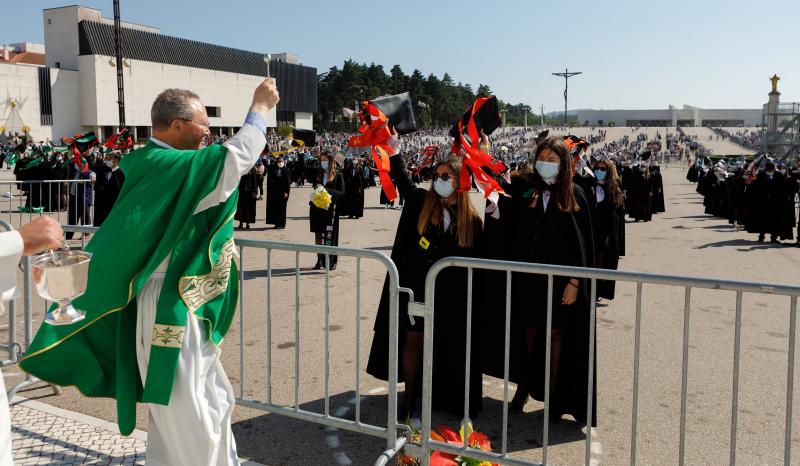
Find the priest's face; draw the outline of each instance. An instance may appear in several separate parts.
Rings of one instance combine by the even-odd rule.
[[[173,122],[172,129],[177,132],[176,139],[179,142],[173,147],[183,150],[196,150],[200,148],[203,142],[210,134],[208,117],[205,108],[198,99],[191,100],[192,116],[192,120],[177,120]]]

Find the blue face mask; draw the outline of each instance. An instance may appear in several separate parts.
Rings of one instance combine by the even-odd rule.
[[[445,199],[449,197],[454,191],[453,184],[452,180],[448,180],[436,179],[434,183],[434,189],[438,195]]]
[[[554,184],[557,178],[559,170],[559,162],[548,162],[539,160],[535,164],[535,168],[541,177],[546,183],[551,185]]]
[[[329,165],[329,162],[327,161],[322,161],[321,160],[320,165],[323,170],[327,170]]]
[[[600,169],[596,169],[595,171],[594,169],[594,174],[597,180],[600,181],[604,181],[606,177],[606,170]]]

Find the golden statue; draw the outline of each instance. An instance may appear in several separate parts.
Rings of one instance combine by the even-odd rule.
[[[778,81],[782,78],[778,77],[776,74],[772,76],[774,77],[769,78],[772,84],[772,92],[777,92],[777,85]]]

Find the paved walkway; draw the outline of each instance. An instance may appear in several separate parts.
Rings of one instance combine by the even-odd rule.
[[[11,406],[12,430],[12,445],[16,466],[39,465],[145,465],[146,432],[137,430],[129,437],[121,436],[113,423],[20,397],[15,397]]]
[[[146,439],[147,433],[137,429],[128,437],[120,435],[114,423],[17,396],[11,402],[12,446],[16,466],[45,465],[145,465]],[[244,466],[262,466],[257,463],[250,461],[242,461]]]

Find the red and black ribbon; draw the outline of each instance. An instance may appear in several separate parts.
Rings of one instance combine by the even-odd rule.
[[[462,156],[463,160],[460,178],[460,184],[459,191],[467,192],[471,189],[470,171],[476,183],[482,190],[487,198],[492,192],[505,193],[498,183],[491,174],[498,174],[506,170],[506,166],[502,162],[495,159],[488,154],[480,150],[480,135],[476,124],[475,117],[482,107],[495,97],[478,97],[472,107],[467,121],[466,134],[470,140],[466,139],[464,129],[464,119],[459,119],[457,126],[457,136],[451,149],[454,154]],[[489,169],[488,173],[483,169]]]
[[[389,156],[394,154],[395,150],[387,144],[391,134],[387,124],[389,119],[374,105],[365,100],[360,117],[363,125],[357,130],[362,134],[349,138],[348,147],[371,147],[371,153],[377,169],[383,191],[390,202],[399,196],[389,174],[390,168]]]

